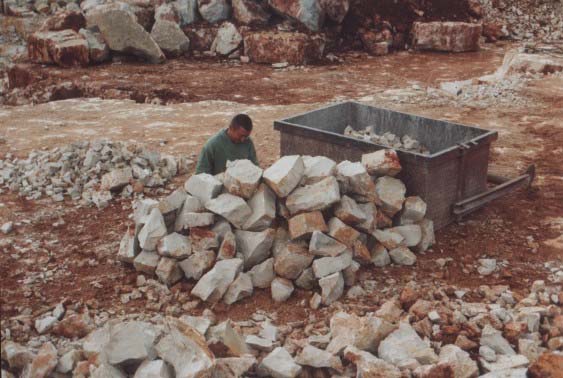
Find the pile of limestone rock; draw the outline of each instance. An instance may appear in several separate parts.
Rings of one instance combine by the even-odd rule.
[[[105,207],[116,194],[128,198],[135,192],[142,192],[145,187],[149,188],[160,187],[177,174],[186,172],[194,164],[191,160],[184,158],[177,159],[173,156],[152,151],[141,145],[102,140],[90,142],[78,142],[48,150],[34,150],[24,159],[7,154],[5,160],[0,160],[0,184],[28,199],[38,199],[44,196],[49,196],[55,201],[63,201],[66,195],[76,202],[80,200],[87,204],[94,204],[99,207]]]
[[[166,317],[161,314],[131,314],[112,319],[108,313],[84,310],[77,304],[59,304],[51,311],[33,319],[31,312],[2,320],[2,377],[44,377],[138,378],[233,377],[249,376],[293,378],[297,377],[452,378],[507,378],[559,378],[563,361],[563,316],[559,305],[563,299],[560,285],[548,285],[543,281],[535,281],[527,298],[519,296],[504,285],[489,286],[483,285],[473,290],[439,286],[429,289],[414,282],[391,298],[357,313],[339,301],[315,314],[312,310],[300,321],[284,322],[275,314],[257,310],[246,319],[218,321],[216,315],[208,308],[199,316],[185,314],[178,317]],[[14,341],[8,331],[30,323],[40,336],[32,336],[26,343]],[[483,298],[477,303],[469,298]]]
[[[430,154],[430,150],[416,139],[407,134],[406,134],[401,137],[391,132],[387,132],[380,134],[375,133],[373,126],[369,126],[362,130],[355,130],[352,126],[348,125],[344,131],[344,135],[358,139],[382,145],[390,148],[406,150],[427,155]]]
[[[425,252],[434,241],[433,222],[425,218],[426,204],[420,197],[405,197],[406,186],[394,176],[402,170],[395,150],[380,150],[363,156],[361,162],[344,161],[338,164],[323,156],[285,156],[264,171],[247,160],[230,161],[225,172],[215,177],[208,174],[193,175],[178,189],[162,200],[145,199],[134,203],[134,225],[123,237],[118,254],[119,260],[133,264],[139,272],[157,276],[164,284],[172,285],[184,278],[197,282],[191,293],[204,301],[232,303],[252,295],[254,288],[269,288],[273,299],[280,302],[289,299],[296,286],[310,291],[320,288],[321,294],[314,294],[310,304],[314,308],[332,303],[342,295],[345,286],[351,286],[361,265],[384,266],[388,264],[413,265],[417,258],[414,252]]]

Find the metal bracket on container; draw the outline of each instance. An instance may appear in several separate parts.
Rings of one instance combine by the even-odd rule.
[[[524,174],[515,178],[511,179],[496,175],[489,174],[487,177],[488,181],[498,185],[484,192],[456,203],[453,206],[453,212],[457,217],[459,219],[471,212],[485,205],[489,202],[517,189],[525,186],[529,188],[535,177],[535,165],[530,165]]]
[[[470,146],[464,143],[458,143],[457,145],[460,152],[460,159],[458,173],[458,179],[457,186],[456,199],[459,201],[462,197],[465,190],[465,184],[464,177],[465,179],[466,161],[466,154],[470,147]]]

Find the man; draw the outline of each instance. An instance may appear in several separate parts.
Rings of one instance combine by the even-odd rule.
[[[196,171],[197,174],[204,173],[215,175],[225,171],[227,161],[232,161],[246,158],[258,166],[258,162],[254,145],[250,137],[253,126],[252,121],[248,115],[242,114],[238,114],[232,120],[228,128],[220,131],[206,142],[199,156]]]

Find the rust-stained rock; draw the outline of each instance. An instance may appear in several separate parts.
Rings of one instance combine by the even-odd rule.
[[[71,29],[77,32],[86,25],[86,21],[83,15],[80,11],[64,11],[56,14],[48,18],[41,27],[40,31],[59,31],[69,29]]]
[[[325,16],[325,12],[318,0],[268,0],[268,3],[275,12],[283,16],[296,21],[300,23],[311,31],[318,31],[323,27]]]
[[[195,27],[191,25],[183,28],[184,33],[187,35],[190,41],[190,46],[191,50],[196,51],[209,51],[217,35],[218,30],[218,26],[201,26]]]
[[[249,57],[251,61],[258,63],[265,63],[269,64],[282,62],[286,62],[293,65],[300,65],[316,61],[322,58],[326,41],[320,36],[309,36],[303,33],[281,32],[258,32],[245,35],[244,40],[245,55]]]
[[[89,54],[87,41],[80,35],[72,30],[37,32],[32,34],[28,39],[28,54],[31,61],[38,63],[51,64],[53,63],[63,67],[87,66],[89,62]]]
[[[414,22],[412,29],[412,46],[418,50],[430,50],[448,52],[456,52],[475,51],[479,50],[479,41],[482,31],[482,25],[460,22],[430,22],[426,23],[420,22]]]
[[[320,211],[313,212],[300,214],[291,218],[288,223],[289,228],[289,232],[291,239],[297,239],[305,237],[310,237],[314,231],[327,232],[328,228]]]

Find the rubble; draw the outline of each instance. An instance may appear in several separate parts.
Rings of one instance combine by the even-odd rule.
[[[429,156],[430,152],[428,148],[412,137],[406,134],[400,137],[393,133],[388,131],[382,134],[375,133],[376,126],[368,126],[363,130],[356,130],[349,124],[344,130],[343,134],[347,136],[381,145],[388,148],[405,150],[411,152],[418,153]],[[367,154],[363,155],[362,163],[367,169],[373,171],[369,173],[380,177],[384,175],[394,176],[400,172],[401,166],[395,151],[386,149]]]
[[[148,188],[162,186],[177,174],[181,159],[176,159],[170,156],[151,151],[140,145],[104,140],[97,140],[90,142],[79,142],[50,150],[32,151],[25,159],[15,158],[0,160],[1,173],[0,184],[29,199],[38,199],[44,196],[49,196],[55,200],[68,196],[73,200],[88,204],[98,204],[104,207],[119,191],[122,186],[121,197],[132,197],[132,181]],[[99,188],[104,185],[116,191],[115,193]]]
[[[70,30],[55,31],[37,32],[31,35],[28,40],[28,52],[30,60],[37,63],[50,64],[56,64],[63,67],[72,67],[87,66],[89,62],[89,53],[87,41],[79,34],[76,31]]]
[[[426,23],[420,22],[414,22],[412,31],[413,39],[413,48],[421,50],[429,50],[449,52],[458,52],[475,51],[479,50],[479,41],[482,31],[482,24],[473,24],[461,22],[430,22]]]

